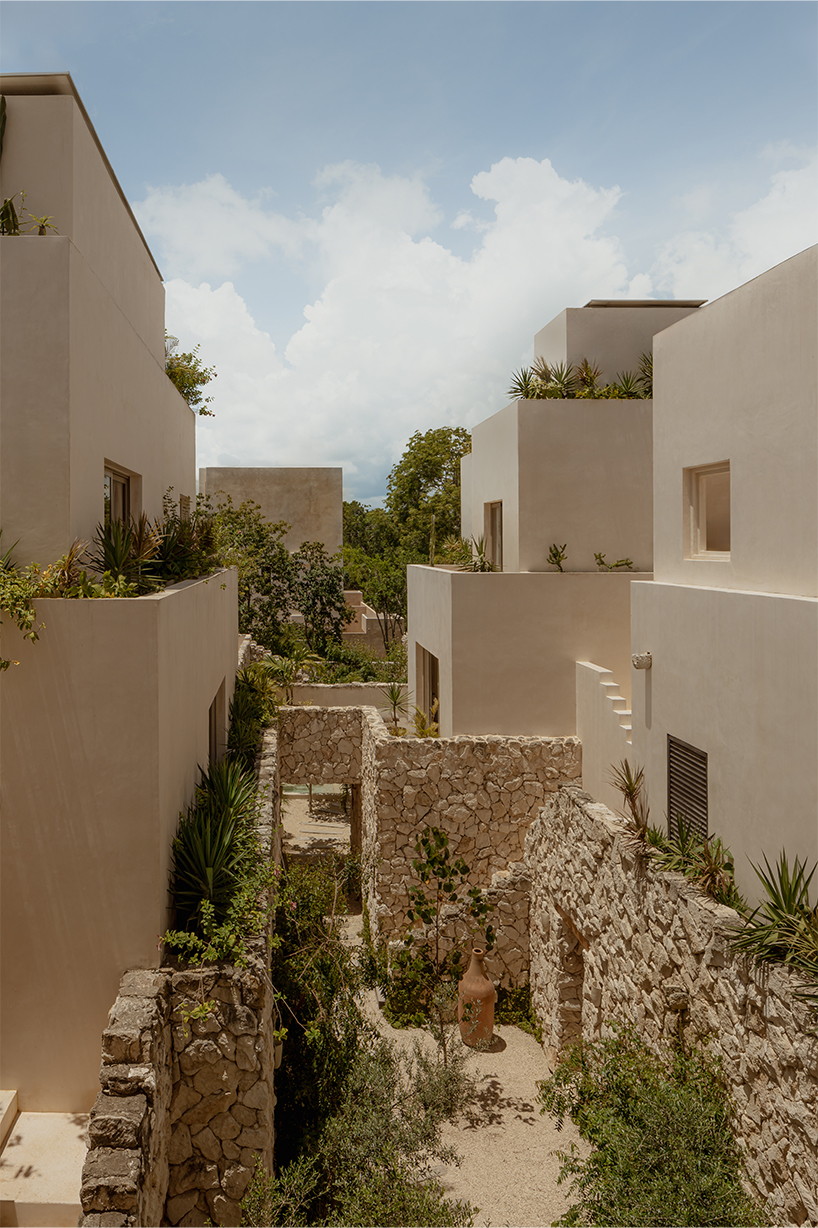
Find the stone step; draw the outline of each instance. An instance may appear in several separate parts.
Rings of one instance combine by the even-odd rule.
[[[80,1194],[81,1174],[86,1152],[88,1114],[20,1112],[16,1115],[0,1158],[0,1225],[24,1228],[74,1228],[81,1214]]]

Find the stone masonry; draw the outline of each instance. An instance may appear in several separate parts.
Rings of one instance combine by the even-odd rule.
[[[553,1060],[572,1037],[599,1038],[610,1020],[632,1023],[649,1044],[681,1026],[690,1040],[704,1040],[721,1062],[735,1104],[737,1134],[745,1149],[748,1174],[760,1194],[769,1199],[775,1224],[818,1225],[818,1032],[815,1013],[794,995],[800,981],[796,973],[778,965],[755,965],[731,949],[731,934],[740,919],[734,911],[716,904],[681,875],[661,872],[632,845],[616,816],[576,786],[561,786],[531,828],[526,841],[526,863],[531,879],[531,979],[534,1008],[543,1028],[545,1048]]]
[[[103,1036],[101,1090],[91,1114],[88,1151],[82,1177],[82,1225],[238,1225],[241,1201],[258,1155],[272,1172],[276,1010],[268,968],[269,933],[247,942],[249,962],[246,968],[223,964],[196,969],[136,970],[125,972]],[[266,730],[256,763],[263,800],[258,826],[262,848],[277,861],[280,847],[279,794],[275,731]],[[203,1001],[212,1004],[205,1018],[189,1018],[190,1009]]]

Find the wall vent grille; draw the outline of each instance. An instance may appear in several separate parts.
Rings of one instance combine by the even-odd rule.
[[[680,815],[690,830],[704,840],[708,835],[707,753],[668,734],[667,749],[668,780],[667,785],[667,806],[670,836],[675,837],[678,833],[678,819]]]

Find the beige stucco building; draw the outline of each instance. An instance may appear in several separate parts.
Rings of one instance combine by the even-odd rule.
[[[99,1038],[123,968],[157,965],[159,936],[168,924],[167,878],[171,843],[180,810],[190,801],[199,766],[222,749],[237,657],[236,572],[227,571],[135,599],[39,601],[36,610],[44,626],[38,643],[23,642],[7,617],[2,632],[4,654],[20,661],[0,677],[0,773],[2,777],[2,1087],[15,1089],[22,1112],[87,1112],[98,1091]],[[0,196],[9,197],[24,187],[31,213],[51,215],[59,233],[0,238],[2,337],[0,525],[17,562],[47,564],[64,553],[75,538],[91,539],[108,496],[119,513],[161,515],[163,494],[172,486],[174,499],[195,495],[195,416],[164,373],[164,293],[161,276],[67,74],[0,78],[8,115],[0,172]]]
[[[654,420],[654,581],[632,587],[632,652],[652,654],[652,668],[633,672],[633,757],[645,766],[654,822],[683,811],[703,829],[717,834],[734,850],[739,887],[756,896],[758,885],[749,862],[774,861],[781,849],[814,862],[818,856],[818,248],[813,246],[657,336]]]
[[[498,571],[483,574],[415,566],[409,568],[409,680],[418,705],[426,709],[437,698],[441,733],[561,736],[577,732],[575,661],[609,660],[627,681],[630,675],[630,581],[637,575],[648,579],[652,570],[652,401],[571,399],[567,400],[516,400],[472,430],[472,452],[461,460],[462,536],[483,540]],[[674,304],[619,303],[568,310],[537,334],[536,350],[551,362],[589,360],[610,365],[605,379],[637,363],[640,352],[651,349],[652,332],[696,311],[698,302]],[[597,552],[609,563],[629,557],[635,570],[607,573],[597,569]],[[552,543],[566,550],[563,574],[547,561]]]
[[[230,496],[235,507],[247,500],[258,504],[263,515],[271,522],[285,521],[291,526],[283,541],[289,550],[295,551],[305,542],[320,541],[331,556],[341,549],[343,537],[343,470],[339,467],[211,467],[199,469],[199,492],[209,496],[216,505]]]

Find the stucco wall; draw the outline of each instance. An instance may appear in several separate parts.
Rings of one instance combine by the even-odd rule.
[[[640,356],[643,352],[650,353],[654,335],[695,311],[692,307],[628,306],[611,308],[567,308],[534,335],[534,358],[543,358],[550,364],[566,363],[573,365],[586,358],[602,367],[601,383],[612,382],[620,372],[637,370]]]
[[[420,644],[440,659],[441,733],[562,736],[576,733],[576,695],[575,664],[577,660],[603,661],[626,687],[630,680],[630,583],[639,573],[464,573],[413,565],[409,569],[409,689],[418,694],[415,644]]]
[[[818,1047],[812,1011],[793,996],[801,978],[781,966],[754,966],[730,949],[731,936],[738,914],[714,903],[680,875],[662,873],[635,853],[613,815],[581,790],[570,785],[557,790],[528,832],[525,862],[531,879],[531,977],[533,1005],[543,1028],[545,1051],[554,1059],[564,1044],[579,1035],[590,1041],[604,1034],[610,1021],[631,1022],[650,1044],[680,1026],[690,1042],[705,1043],[721,1064],[736,1108],[737,1137],[746,1149],[747,1171],[760,1193],[771,1202],[775,1224],[818,1224]]]
[[[191,799],[199,765],[208,762],[208,710],[223,680],[228,702],[232,692],[237,640],[235,570],[144,597],[115,600],[52,600],[38,602],[39,617],[46,625],[36,645],[23,641],[4,624],[5,653],[21,660],[3,676],[0,728],[3,833],[2,892],[2,1085],[18,1089],[21,1111],[88,1111],[96,1093],[99,1036],[123,968],[154,967],[158,961],[157,939],[166,927],[170,844],[180,811]]]
[[[0,91],[6,95],[7,120],[0,171],[0,196],[7,197],[26,189],[26,207],[34,214],[51,216],[60,236],[69,237],[110,299],[115,301],[156,362],[164,365],[164,289],[159,272],[83,111],[71,93],[23,95],[16,90],[34,88],[10,74],[0,80]],[[49,88],[68,88],[65,74],[52,75]],[[113,356],[100,346],[97,359],[114,365]]]
[[[0,519],[8,545],[19,541],[14,558],[47,564],[65,552],[76,538],[89,541],[103,516],[103,476],[106,461],[140,476],[131,482],[132,511],[161,515],[163,494],[172,485],[175,497],[194,494],[195,416],[165,374],[163,364],[149,350],[144,339],[70,238],[51,235],[0,239],[0,308],[4,323],[0,340],[0,385],[2,453],[0,460]]]
[[[818,247],[812,247],[695,313],[657,338],[655,360],[654,468],[656,577],[664,582],[818,596]],[[683,468],[730,461],[731,544],[729,561],[684,558]]]
[[[664,584],[634,583],[632,590],[633,652],[652,652],[652,669],[633,672],[633,751],[635,760],[646,767],[653,821],[662,825],[666,817],[668,733],[708,753],[709,825],[736,854],[736,877],[742,890],[755,897],[758,884],[749,862],[759,864],[764,853],[773,862],[781,848],[815,862],[818,851],[818,600]]]
[[[633,767],[633,749],[627,740],[632,717],[617,681],[610,671],[586,661],[577,661],[576,669],[577,735],[582,743],[583,765],[583,786],[585,790],[616,813],[622,811],[623,797],[611,783],[611,771],[627,758]]]
[[[341,547],[343,538],[342,485],[342,469],[329,467],[241,467],[228,468],[213,467],[199,469],[199,491],[212,497],[215,504],[229,494],[235,507],[248,500],[256,502],[270,522],[285,521],[292,527],[283,540],[290,550],[297,550],[304,541],[321,541],[330,554],[335,554]]]
[[[652,401],[639,400],[592,401],[518,400],[472,429],[472,454],[461,463],[461,471],[468,475],[461,488],[462,517],[469,534],[479,538],[484,532],[484,504],[497,501],[503,502],[503,571],[552,571],[547,559],[551,543],[567,544],[566,571],[596,571],[595,552],[604,553],[609,562],[629,556],[638,570],[652,569]]]

